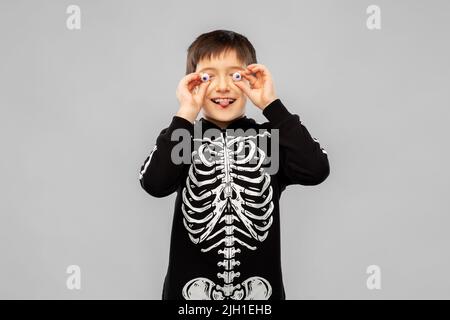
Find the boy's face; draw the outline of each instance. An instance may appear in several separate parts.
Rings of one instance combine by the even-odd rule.
[[[203,113],[206,119],[211,119],[217,122],[225,124],[237,118],[242,117],[245,113],[245,108],[247,99],[243,91],[235,85],[232,76],[236,71],[244,71],[246,66],[239,61],[234,50],[230,50],[217,58],[207,59],[202,59],[197,65],[195,72],[208,73],[210,77],[211,82],[207,90],[203,103]],[[222,97],[237,99],[232,103],[225,107],[212,101],[212,99]],[[248,81],[243,78],[239,81]]]

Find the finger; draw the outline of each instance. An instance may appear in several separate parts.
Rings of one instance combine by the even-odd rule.
[[[191,81],[195,79],[199,79],[200,77],[200,75],[199,74],[194,72],[195,73],[191,73],[183,77],[182,82],[186,84],[187,84]]]
[[[272,76],[271,75],[271,74],[267,67],[263,66],[265,65],[258,64],[255,64],[247,66],[251,71],[255,73],[260,72],[264,75]]]
[[[257,79],[256,77],[252,75],[248,72],[245,72],[241,73],[244,78],[248,80],[249,80],[249,81],[252,86],[256,83]]]
[[[194,87],[196,87],[202,84],[204,82],[199,79],[195,78],[193,79],[189,82],[187,86],[188,86],[190,92]]]
[[[250,85],[246,83],[244,82],[246,81],[241,81],[233,83],[239,88],[248,96],[250,95],[251,91]]]
[[[255,66],[258,66],[260,64],[255,63],[251,64],[248,65],[246,66],[251,68]]]
[[[200,83],[193,81],[191,82],[187,85],[188,90],[191,91],[196,87],[200,85]]]
[[[247,67],[244,71],[241,72],[245,74],[247,75],[250,75],[254,76],[255,74],[251,69]]]
[[[244,74],[251,76],[252,78],[252,79],[251,83],[253,87],[258,81],[262,81],[263,80],[265,76],[263,72],[260,70],[255,69],[255,67],[250,67],[252,68],[248,68],[248,72]]]
[[[201,82],[199,74],[194,72],[195,73],[191,73],[185,76],[182,80],[183,85],[187,87],[193,82],[197,83],[196,85],[200,82]]]
[[[200,84],[198,92],[198,95],[203,99],[205,95],[206,91],[209,86],[211,82],[212,81],[208,81],[206,82],[202,82],[204,83]]]
[[[265,74],[267,72],[264,69],[258,66],[253,66],[249,68],[250,71],[257,76],[260,76]]]
[[[246,68],[252,69],[259,68],[268,69],[262,64],[250,64],[246,66],[248,67]]]

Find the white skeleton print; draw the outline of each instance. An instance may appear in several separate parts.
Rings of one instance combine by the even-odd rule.
[[[273,221],[273,208],[271,178],[262,166],[266,153],[256,145],[257,137],[271,136],[266,132],[252,136],[232,136],[224,132],[217,139],[203,138],[193,140],[201,143],[198,149],[192,151],[192,160],[182,193],[182,201],[183,223],[192,242],[200,246],[201,252],[208,252],[217,248],[219,284],[205,277],[194,278],[186,283],[182,290],[183,297],[188,300],[221,300],[225,299],[242,300],[268,300],[272,293],[272,285],[261,276],[252,276],[243,281],[234,281],[242,275],[234,269],[242,264],[237,257],[245,250],[257,250],[257,243],[266,240]]]

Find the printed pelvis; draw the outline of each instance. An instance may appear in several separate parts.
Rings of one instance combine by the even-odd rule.
[[[198,149],[192,152],[192,161],[182,194],[183,203],[182,208],[184,225],[192,242],[200,246],[202,252],[208,252],[216,248],[220,259],[217,264],[219,271],[216,275],[223,284],[218,284],[205,277],[198,277],[187,282],[182,289],[183,298],[190,300],[213,300],[232,299],[236,300],[269,299],[272,293],[271,283],[260,276],[252,276],[241,282],[234,280],[242,275],[235,269],[241,264],[236,255],[245,250],[257,250],[256,244],[266,239],[273,221],[273,208],[271,179],[262,166],[266,155],[255,143],[257,137],[271,134],[266,132],[253,136],[229,136],[225,134],[213,140],[208,138],[197,139],[202,142]]]

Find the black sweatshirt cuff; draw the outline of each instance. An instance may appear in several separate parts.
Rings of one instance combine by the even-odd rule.
[[[277,99],[273,101],[262,111],[263,115],[267,118],[274,127],[279,127],[282,123],[294,115],[284,106],[284,105],[278,97]]]

